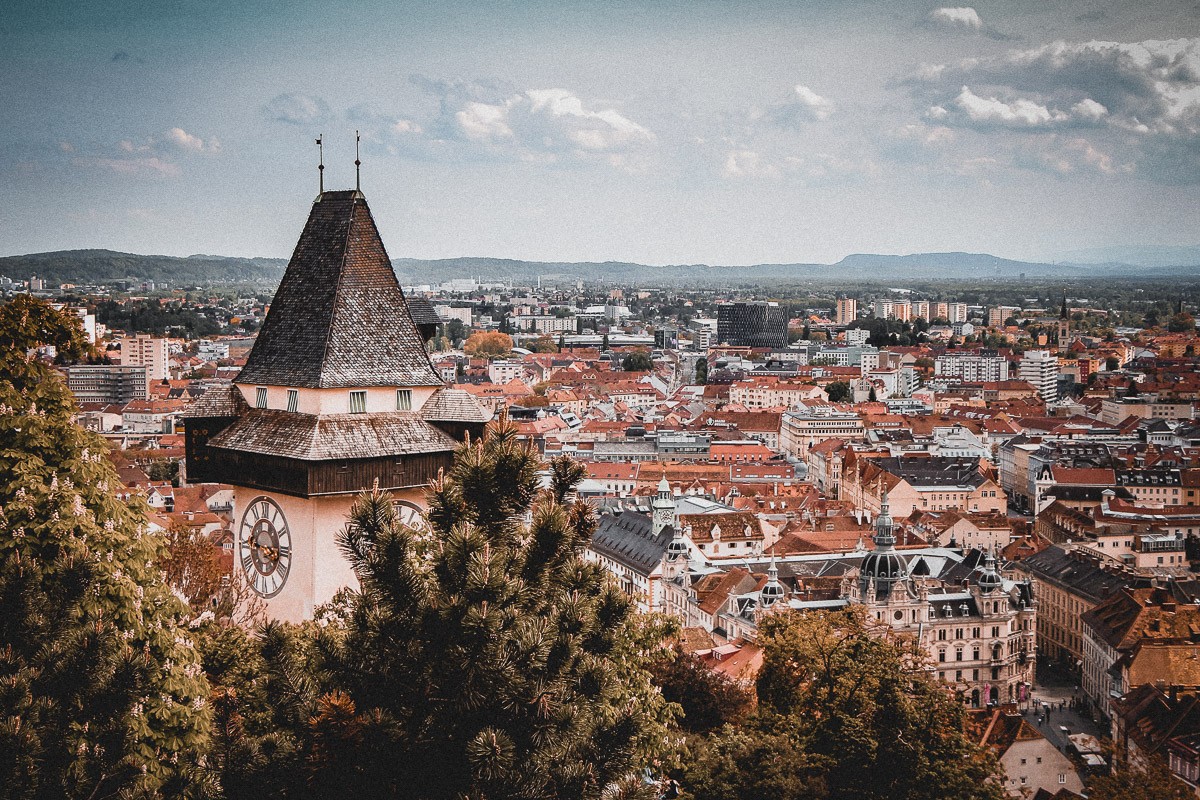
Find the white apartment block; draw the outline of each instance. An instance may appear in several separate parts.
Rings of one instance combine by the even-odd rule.
[[[1009,380],[1009,364],[1006,358],[999,356],[988,356],[966,353],[947,353],[935,359],[935,375],[958,378],[964,382],[982,382],[1005,381]]]
[[[147,368],[147,379],[151,382],[161,381],[169,378],[168,341],[164,338],[155,338],[147,334],[139,334],[133,337],[126,337],[121,342],[121,366],[143,366]]]
[[[1036,388],[1040,397],[1048,404],[1056,402],[1058,398],[1058,391],[1057,382],[1059,369],[1057,355],[1047,350],[1033,350],[1025,353],[1020,363],[1019,372],[1019,379],[1030,383]]]
[[[782,451],[802,459],[806,458],[809,448],[816,444],[831,438],[838,438],[851,441],[862,441],[866,435],[862,419],[857,414],[833,412],[825,413],[803,412],[787,412],[782,416],[780,443]]]

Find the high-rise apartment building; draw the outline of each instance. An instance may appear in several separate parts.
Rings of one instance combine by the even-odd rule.
[[[717,307],[717,338],[719,343],[737,346],[763,348],[782,348],[787,346],[788,310],[776,303],[763,301],[723,303]]]
[[[1009,364],[1007,359],[994,353],[988,354],[949,351],[935,360],[935,375],[956,378],[969,383],[982,382],[1005,381],[1009,380]]]
[[[857,300],[852,298],[839,298],[837,301],[837,307],[835,321],[837,325],[847,325],[853,323],[857,318]]]
[[[997,306],[989,310],[988,319],[988,325],[991,327],[1003,327],[1006,320],[1020,312],[1020,308],[1012,306]]]
[[[967,304],[963,303],[948,303],[946,316],[950,323],[962,322],[966,322],[968,318],[968,311]]]
[[[67,379],[68,387],[79,403],[125,404],[133,400],[145,400],[148,394],[148,385],[147,368],[143,366],[123,365],[76,365],[67,368]]]
[[[147,334],[141,334],[131,337],[126,337],[121,343],[121,365],[126,366],[146,366],[148,380],[153,383],[169,378],[168,354],[168,341],[163,338],[154,338]]]
[[[1048,404],[1056,402],[1058,398],[1058,359],[1055,354],[1047,350],[1033,350],[1025,353],[1020,363],[1019,372],[1020,379],[1033,385],[1042,399]]]
[[[931,303],[928,301],[917,301],[913,303],[913,314],[914,318],[922,318],[928,321],[932,319],[931,310]]]

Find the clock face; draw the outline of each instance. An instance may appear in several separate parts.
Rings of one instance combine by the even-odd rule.
[[[238,538],[240,563],[252,590],[263,597],[273,597],[282,590],[290,570],[291,550],[290,532],[282,510],[274,501],[266,497],[257,497],[249,506],[243,514]]]
[[[397,516],[399,522],[419,532],[424,532],[428,530],[429,524],[421,508],[405,501],[396,500],[393,503]]]

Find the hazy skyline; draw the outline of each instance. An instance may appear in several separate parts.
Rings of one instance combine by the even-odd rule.
[[[835,261],[852,252],[971,251],[1042,261],[1073,249],[1119,245],[1185,245],[1200,243],[1200,4],[1188,2],[1129,3],[1010,1],[944,7],[934,3],[677,2],[231,3],[17,2],[1,17],[0,172],[11,196],[0,218],[0,254],[94,247],[143,253],[288,256],[317,189],[315,136],[326,135],[326,188],[353,187],[354,129],[363,135],[363,186],[392,257],[486,256],[544,260],[738,264]]]

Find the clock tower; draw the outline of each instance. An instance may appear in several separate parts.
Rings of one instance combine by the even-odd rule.
[[[424,487],[451,463],[454,449],[466,433],[479,434],[490,417],[467,393],[446,387],[427,357],[422,331],[414,321],[362,192],[328,191],[318,195],[246,364],[232,384],[209,389],[185,414],[187,480],[219,482],[234,485],[234,569],[242,571],[250,587],[265,600],[270,617],[291,621],[306,620],[341,587],[357,585],[357,577],[335,543],[357,493],[376,485],[393,493],[403,518],[418,519],[424,508]]]

